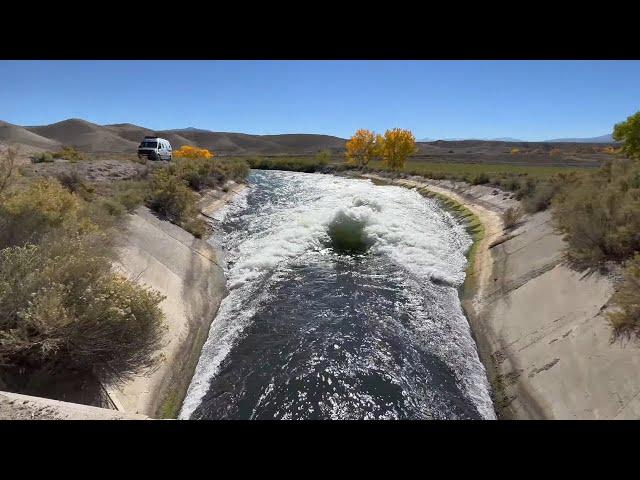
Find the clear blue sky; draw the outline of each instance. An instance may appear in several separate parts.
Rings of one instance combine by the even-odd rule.
[[[640,109],[640,62],[636,61],[166,61],[0,61],[0,120],[21,125],[41,125],[76,116],[100,124],[129,122],[155,129],[194,127],[222,131],[262,134],[293,133],[321,133],[347,137],[359,127],[383,132],[387,128],[399,127],[411,129],[417,138],[486,137],[514,137],[526,140],[537,140],[562,137],[587,137],[610,133],[613,125]]]

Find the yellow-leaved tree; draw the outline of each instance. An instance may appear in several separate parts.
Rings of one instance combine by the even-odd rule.
[[[354,165],[361,169],[369,163],[374,158],[378,157],[380,153],[380,149],[382,141],[382,136],[378,135],[371,131],[364,129],[358,129],[355,133],[346,143],[346,157],[347,163]]]
[[[407,157],[416,152],[415,138],[411,131],[398,128],[394,128],[385,132],[381,145],[380,152],[384,163],[386,167],[396,172],[400,170],[404,167]]]
[[[208,159],[213,157],[215,154],[206,149],[201,149],[186,145],[184,145],[179,149],[173,152],[173,156],[180,158],[193,158],[191,159],[200,158],[204,158]]]

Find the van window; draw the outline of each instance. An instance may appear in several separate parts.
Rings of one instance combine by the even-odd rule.
[[[150,148],[154,149],[157,148],[157,142],[153,141],[143,141],[140,146],[140,148]]]

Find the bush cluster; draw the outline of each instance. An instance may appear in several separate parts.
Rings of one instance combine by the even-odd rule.
[[[53,158],[62,159],[66,160],[73,163],[84,159],[84,155],[78,151],[75,147],[71,146],[62,146],[60,151],[52,153]]]
[[[4,388],[24,393],[47,395],[46,383],[64,376],[98,377],[103,383],[116,383],[154,364],[163,321],[159,295],[117,275],[111,268],[112,252],[109,216],[101,202],[85,200],[79,193],[84,187],[81,180],[72,175],[63,179],[64,186],[56,179],[43,179],[5,189],[0,195],[0,380]]]
[[[42,179],[32,183],[26,188],[15,191],[0,201],[0,249],[15,245],[38,244],[51,232],[58,231],[70,235],[90,233],[95,232],[98,227],[89,217],[86,205],[80,197],[70,192],[56,181],[51,179]]]
[[[31,157],[32,164],[33,163],[50,163],[54,161],[54,158],[51,152],[45,151],[47,152],[43,152],[35,154]]]
[[[610,323],[613,329],[613,339],[628,339],[633,338],[640,339],[640,253],[636,253],[634,257],[627,262],[623,281],[620,288],[612,298],[612,310],[607,316]]]
[[[256,157],[252,157],[247,159],[249,166],[254,169],[271,170],[296,171],[310,173],[321,171],[327,164],[324,158],[311,158],[289,157],[278,157],[274,158]],[[345,168],[352,168],[354,167],[345,166]]]
[[[624,261],[640,249],[640,164],[626,158],[608,162],[595,172],[581,176],[568,183],[553,200],[553,215],[557,226],[563,233],[569,247],[567,253],[569,260],[579,268],[596,268],[608,261]]]
[[[188,186],[188,182],[173,174],[171,169],[157,169],[152,176],[147,204],[150,208],[168,220],[184,228],[198,238],[202,237],[206,230],[206,223],[197,217],[198,213],[197,205],[198,197]]]
[[[237,159],[218,159],[202,158],[181,158],[167,167],[157,169],[152,175],[146,201],[149,207],[164,217],[200,238],[206,233],[206,222],[197,216],[199,212],[197,205],[199,198],[195,192],[208,188],[222,187],[228,180],[241,181],[245,179],[249,172],[249,166],[245,161]]]
[[[159,294],[143,288],[113,273],[100,241],[94,236],[62,237],[45,245],[14,246],[0,250],[0,363],[5,381],[15,388],[36,393],[41,385],[34,385],[28,375],[31,371],[37,379],[44,372],[53,376],[81,371],[96,374],[104,383],[114,383],[153,365],[160,340],[163,315],[158,305],[162,299]]]

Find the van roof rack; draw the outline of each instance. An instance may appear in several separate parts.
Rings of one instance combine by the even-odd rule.
[[[156,135],[148,135],[143,138],[158,138],[158,136]]]

